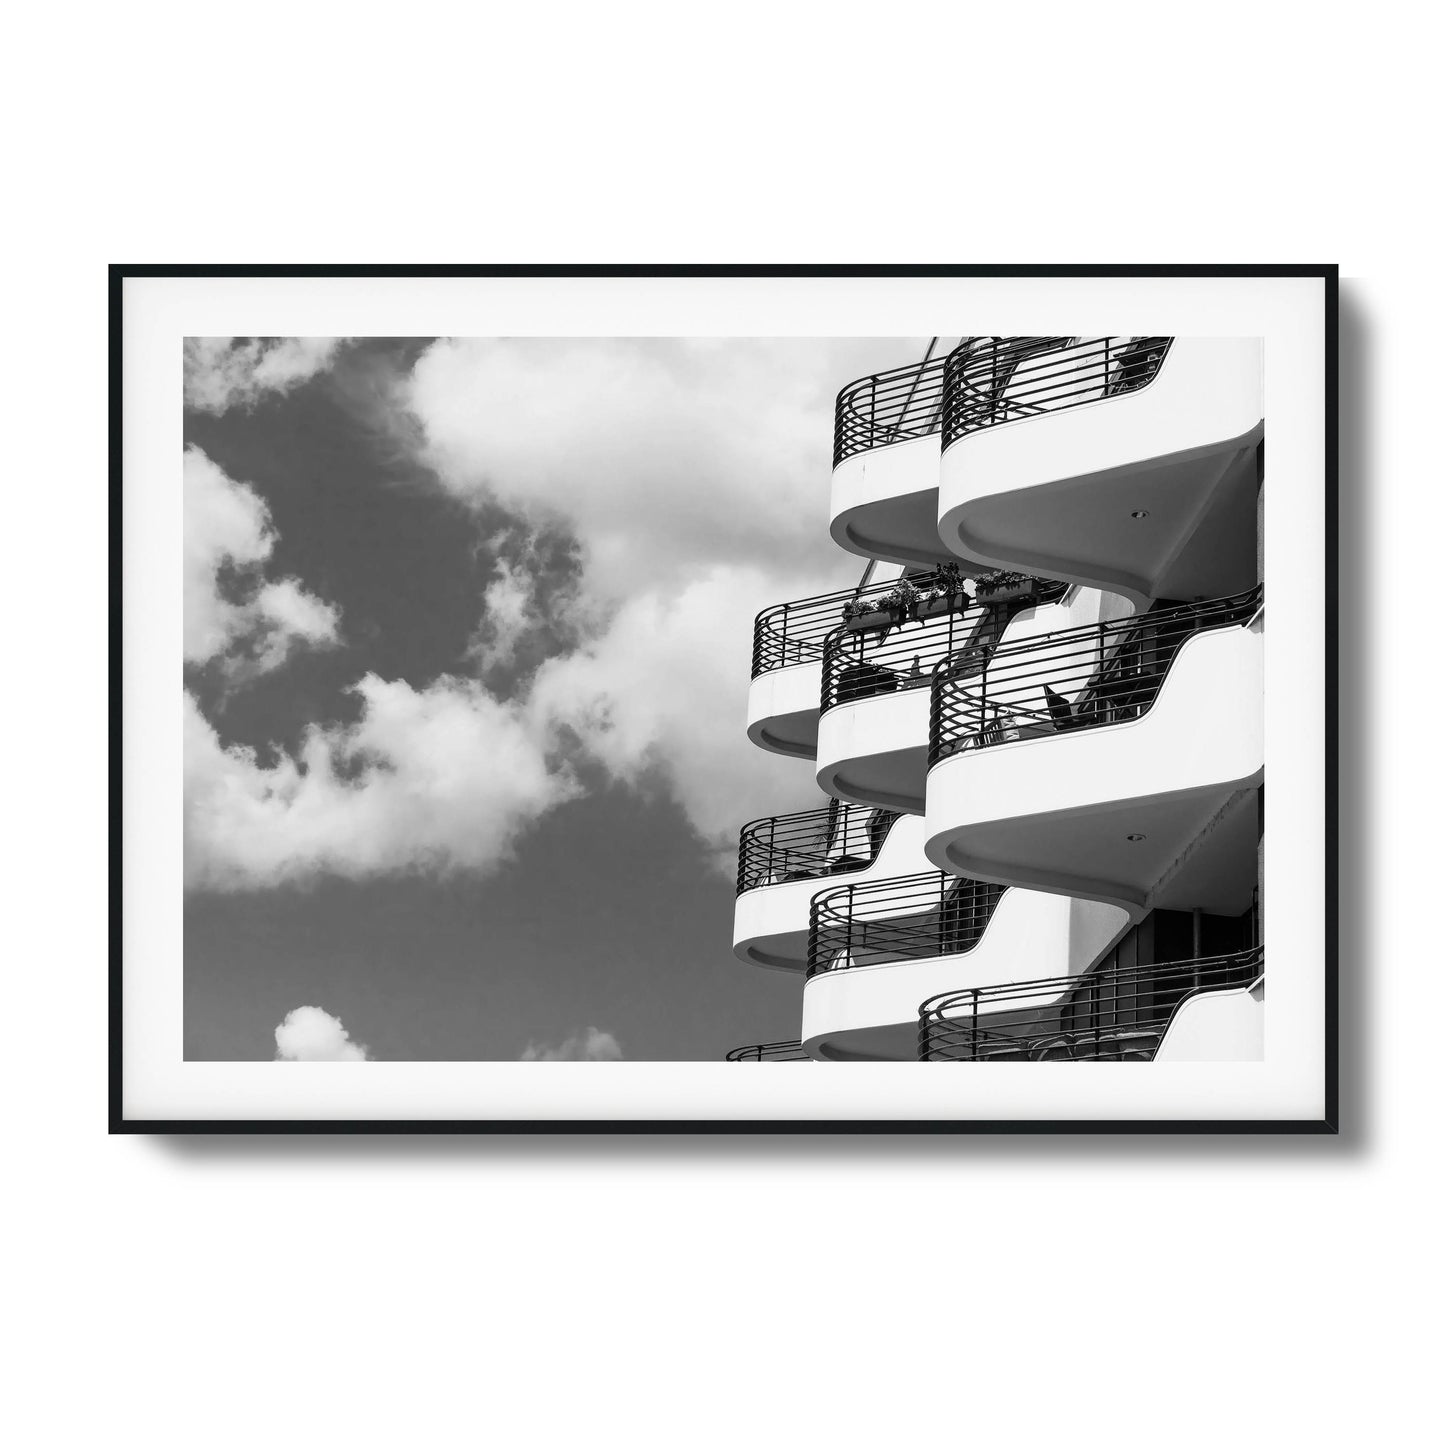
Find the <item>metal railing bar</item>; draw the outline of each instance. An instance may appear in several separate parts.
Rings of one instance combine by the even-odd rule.
[[[791,815],[754,820],[740,829],[737,893],[781,883],[829,877],[867,869],[875,863],[900,813],[835,801],[829,807]]]
[[[790,1040],[769,1043],[748,1045],[733,1049],[725,1057],[725,1061],[810,1061],[799,1040]]]
[[[970,431],[1135,392],[1154,381],[1174,340],[1170,337],[1036,338],[970,338],[950,352],[943,382],[942,445],[945,449]]]
[[[934,871],[833,889],[815,896],[810,914],[807,978],[824,971],[966,953],[978,944],[1007,888]]]
[[[1063,731],[1138,719],[1153,706],[1184,644],[1202,632],[1240,625],[1255,613],[1263,592],[1257,587],[1233,597],[1171,606],[1130,617],[998,644],[982,662],[967,652],[944,658],[932,668],[929,766],[961,749],[1006,741],[1014,726]]]
[[[1173,960],[1124,968],[1111,965],[1086,974],[959,990],[926,1000],[919,1010],[920,1059],[928,1060],[980,1060],[1008,1057],[1037,1060],[1061,1052],[1071,1059],[1106,1061],[1129,1058],[1151,1059],[1184,1001],[1202,994],[1252,987],[1263,974],[1263,947],[1257,946],[1205,959]],[[981,1024],[980,1005],[992,1005]]]

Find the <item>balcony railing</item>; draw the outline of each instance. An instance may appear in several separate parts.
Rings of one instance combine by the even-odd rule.
[[[835,406],[834,467],[855,454],[897,442],[931,435],[939,431],[943,397],[943,383],[947,357],[939,357],[866,376],[848,384],[838,394]]]
[[[1056,601],[1067,591],[1067,584],[1046,579],[1025,579],[1034,585],[1030,592],[999,603],[980,604],[964,597],[964,605],[941,615],[927,615],[927,606],[910,610],[902,622],[896,612],[881,620],[861,616],[828,634],[824,643],[820,714],[838,704],[893,691],[930,686],[936,663],[955,655],[959,666],[981,669],[1012,618],[1019,610]]]
[[[769,1043],[749,1045],[734,1049],[725,1056],[725,1061],[808,1061],[809,1057],[802,1048],[800,1041],[780,1041]]]
[[[962,749],[988,746],[1038,736],[1135,720],[1151,708],[1182,645],[1195,634],[1248,622],[1261,604],[1262,587],[1235,596],[1203,602],[1168,605],[1132,617],[1047,634],[998,646],[981,666],[968,650],[943,660],[933,670],[930,713],[929,767]]]
[[[842,887],[819,895],[813,902],[810,920],[807,978],[824,971],[908,960],[918,960],[967,952],[978,944],[1006,887],[931,871],[904,877]]]
[[[956,991],[929,999],[920,1007],[919,1056],[922,1061],[1022,1062],[1039,1061],[1152,1061],[1177,1010],[1186,999],[1209,993],[1251,986],[1263,975],[1263,947],[1224,955],[1098,972],[1082,977],[1060,977]]]
[[[849,611],[866,616],[868,603],[879,602],[898,590],[905,579],[897,578],[776,605],[759,613],[754,622],[752,672],[754,678],[771,669],[821,660],[827,634],[848,622]],[[969,595],[962,590],[963,578],[956,565],[946,565],[941,568],[913,573],[905,581],[925,597],[946,591],[951,609],[963,609],[969,605]],[[936,598],[935,605],[942,611],[942,597]]]
[[[759,887],[853,872],[872,866],[899,813],[834,801],[826,808],[759,819],[745,825],[740,832],[737,883],[737,894]]]
[[[980,429],[1139,390],[1154,380],[1171,345],[1172,337],[1003,337],[967,338],[948,355],[943,383],[942,445],[945,449],[963,436]]]

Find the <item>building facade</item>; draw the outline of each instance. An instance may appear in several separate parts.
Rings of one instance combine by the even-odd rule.
[[[747,727],[754,744],[812,767],[821,796],[816,810],[749,822],[740,837],[733,952],[747,964],[796,972],[801,988],[799,1040],[735,1050],[745,1060],[1101,1061],[1244,1060],[1263,1057],[1263,589],[1259,540],[1264,458],[1261,345],[1257,340],[1167,337],[986,337],[931,344],[922,362],[852,381],[837,396],[829,529],[836,544],[866,560],[857,588],[766,608],[756,619]]]

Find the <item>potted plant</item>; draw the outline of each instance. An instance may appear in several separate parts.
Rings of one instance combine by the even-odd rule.
[[[938,568],[928,589],[915,608],[915,615],[921,620],[959,610],[967,604],[968,598],[963,588],[963,579],[959,567],[953,563],[945,563]]]
[[[922,594],[912,581],[904,577],[891,590],[878,599],[875,605],[887,611],[897,623],[901,624],[914,616],[916,607],[922,599]]]
[[[891,627],[893,620],[891,614],[883,609],[878,599],[855,597],[843,603],[842,614],[846,628],[850,631],[866,631]]]
[[[975,577],[975,596],[980,603],[996,604],[1017,600],[1032,600],[1037,598],[1040,586],[1039,579],[1022,573],[1004,570],[997,570]]]

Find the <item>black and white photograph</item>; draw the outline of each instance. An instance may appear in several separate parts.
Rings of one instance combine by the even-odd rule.
[[[574,1105],[604,1123],[681,1096],[638,1070],[539,1074],[534,1063],[1028,1063],[1047,1069],[931,1071],[903,1086],[896,1071],[711,1071],[703,1120],[790,1109],[829,1122],[873,1085],[886,1118],[890,1089],[922,1089],[934,1121],[1048,1118],[1065,1098],[1087,1123],[1136,1100],[1185,1122],[1226,1097],[1243,1120],[1271,1119],[1262,1065],[1287,1059],[1314,1077],[1318,1120],[1327,1114],[1326,955],[1302,956],[1299,926],[1285,928],[1283,1003],[1267,1001],[1267,835],[1313,887],[1321,923],[1328,861],[1293,844],[1310,817],[1290,801],[1266,835],[1267,571],[1321,570],[1327,500],[1324,396],[1328,274],[1274,278],[1314,330],[1313,373],[1264,334],[645,334],[181,335],[169,368],[180,431],[169,478],[123,478],[122,506],[174,507],[181,589],[180,1064],[509,1065],[469,1106],[484,1121]],[[328,1076],[265,1069],[257,1087],[288,1091],[287,1117],[316,1086],[342,1118],[406,1087],[395,1070]],[[1266,430],[1271,391],[1295,409],[1269,454],[1286,472],[1279,562],[1267,556]],[[484,277],[521,314],[538,303],[535,278]],[[937,278],[942,312],[964,316],[978,278]],[[1027,280],[997,277],[986,309],[1030,305]],[[637,304],[614,280],[579,277],[602,309]],[[116,277],[141,299],[206,277]],[[726,304],[760,278],[692,277]],[[1160,311],[1160,280],[1140,276],[1130,308]],[[1097,1084],[1092,1063],[1151,1065]],[[1088,1089],[1125,1092],[1091,1115]],[[268,277],[241,286],[259,312]],[[1327,803],[1322,770],[1309,809]]]
[[[1429,548],[1440,531],[1438,46],[1423,8],[900,5],[184,6],[30,7],[9,26],[6,419],[7,1098],[6,1439],[52,1445],[136,1436],[150,1445],[537,1445],[618,1437],[631,1445],[932,1439],[1111,1445],[1132,1431],[1175,1445],[1410,1445],[1431,1430],[1443,1078],[1432,1036],[1441,779]]]

